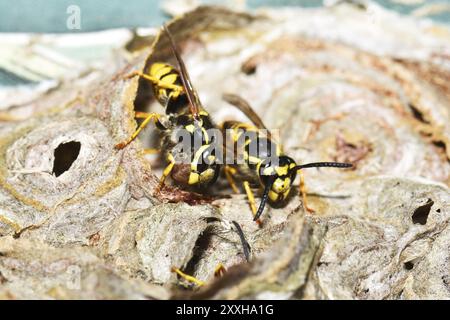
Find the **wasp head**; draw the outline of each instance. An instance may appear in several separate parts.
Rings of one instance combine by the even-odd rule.
[[[295,161],[291,158],[287,156],[280,156],[273,159],[265,159],[261,164],[259,174],[262,184],[269,189],[268,194],[269,200],[275,203],[280,202],[287,198],[293,183],[296,177],[297,170],[295,169],[296,165]]]
[[[296,177],[297,171],[305,168],[322,167],[349,168],[353,165],[348,163],[326,162],[309,163],[302,165],[297,165],[293,159],[287,156],[282,155],[271,159],[265,159],[260,163],[259,172],[259,177],[261,182],[264,187],[264,191],[259,208],[254,218],[255,221],[258,220],[264,209],[266,203],[268,199],[275,203],[281,202],[287,198]]]

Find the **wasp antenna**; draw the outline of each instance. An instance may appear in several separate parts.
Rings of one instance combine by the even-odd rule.
[[[261,202],[256,214],[253,220],[256,221],[259,219],[264,209],[266,203],[268,199],[269,192],[276,178],[275,176],[271,176],[265,187],[264,192],[262,196]]]
[[[318,162],[314,163],[310,163],[296,166],[294,169],[298,170],[306,168],[321,167],[326,167],[345,168],[349,168],[353,167],[353,164],[348,163],[332,162]]]
[[[244,255],[248,263],[250,260],[250,254],[251,248],[245,237],[244,233],[239,223],[233,220],[232,222],[236,229],[243,247],[243,249]]]

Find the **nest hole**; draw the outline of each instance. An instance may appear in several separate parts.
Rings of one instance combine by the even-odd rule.
[[[434,202],[432,199],[428,199],[427,203],[417,208],[414,212],[412,216],[412,220],[414,224],[418,224],[425,225],[427,222],[428,217],[432,206],[433,206]]]
[[[430,124],[430,122],[425,119],[423,112],[420,111],[414,104],[410,103],[408,105],[411,111],[413,116],[419,121],[426,124]]]
[[[252,75],[256,73],[257,69],[257,63],[252,59],[249,60],[241,65],[241,72],[242,72],[246,75]]]
[[[186,274],[194,274],[197,266],[200,261],[204,255],[211,243],[213,235],[212,229],[209,225],[204,232],[197,239],[194,247],[193,254],[191,258],[186,265],[185,270]]]
[[[72,141],[60,144],[54,151],[54,160],[52,173],[57,177],[69,170],[74,161],[77,159],[81,148],[81,143],[77,141]]]
[[[408,261],[404,263],[404,268],[407,270],[412,270],[414,266],[414,263],[412,261]]]

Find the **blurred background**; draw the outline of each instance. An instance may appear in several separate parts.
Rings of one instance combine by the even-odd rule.
[[[113,0],[0,0],[0,32],[27,32],[50,33],[73,32],[84,32],[101,30],[113,28],[153,27],[159,25],[164,21],[169,18],[168,11],[173,12],[182,7],[195,6],[201,4],[225,4],[235,8],[252,10],[264,6],[278,7],[283,6],[293,6],[314,7],[332,4],[343,0],[205,0],[135,0],[129,1]],[[383,6],[403,14],[409,14],[417,16],[426,16],[434,20],[446,23],[450,22],[450,0],[372,0]],[[74,5],[79,6],[82,19],[82,24],[80,29],[69,30],[66,25],[67,15],[67,8]],[[350,0],[346,2],[365,3],[365,0]]]

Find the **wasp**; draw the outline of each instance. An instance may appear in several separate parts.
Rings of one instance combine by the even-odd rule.
[[[144,119],[137,129],[130,138],[116,145],[116,149],[122,149],[132,142],[150,122],[154,122],[156,126],[162,132],[161,145],[161,150],[168,163],[163,172],[157,191],[159,191],[164,184],[165,179],[170,175],[179,184],[201,188],[210,185],[217,180],[220,170],[220,165],[215,154],[218,147],[215,143],[215,137],[207,131],[215,127],[208,113],[202,106],[197,94],[193,88],[187,70],[171,35],[165,25],[164,30],[170,40],[171,48],[178,65],[178,69],[166,63],[158,62],[152,64],[147,73],[135,72],[127,77],[139,76],[151,82],[153,86],[154,95],[159,103],[165,108],[165,115],[154,113],[136,112],[136,118]],[[198,143],[191,143],[188,149],[180,150],[180,138],[182,134],[188,133],[188,142],[200,142]],[[145,153],[154,153],[155,150],[148,149]]]
[[[221,124],[221,128],[225,135],[225,131],[232,132],[225,137],[227,145],[232,144],[235,158],[239,154],[243,157],[243,161],[226,166],[225,171],[226,178],[235,192],[239,192],[233,177],[239,176],[243,183],[254,218],[258,223],[267,201],[277,204],[282,203],[288,196],[298,173],[300,177],[300,191],[302,195],[303,205],[310,212],[315,211],[308,207],[302,169],[323,167],[346,168],[353,167],[351,163],[329,162],[317,162],[298,165],[295,160],[285,154],[280,146],[274,142],[269,131],[260,118],[246,101],[237,95],[225,94],[223,99],[240,109],[254,124],[248,124],[235,121],[226,121]],[[263,190],[261,201],[257,209],[251,185],[259,185]]]
[[[163,187],[165,179],[170,175],[175,181],[183,185],[200,188],[204,188],[214,183],[218,178],[221,168],[219,158],[215,152],[223,147],[217,144],[213,129],[217,128],[213,123],[207,111],[203,108],[198,96],[192,85],[189,75],[175,43],[165,24],[162,28],[169,39],[171,49],[178,65],[178,69],[167,63],[161,62],[152,63],[147,73],[137,72],[130,74],[127,78],[138,76],[148,80],[152,85],[155,98],[165,108],[165,114],[136,112],[135,116],[139,119],[144,119],[133,134],[125,141],[116,144],[115,149],[122,149],[132,142],[149,123],[153,122],[162,133],[161,144],[161,150],[169,164],[164,168],[156,193]],[[212,222],[219,222],[223,230],[236,232],[242,245],[244,256],[249,262],[251,249],[239,224],[235,221],[230,222],[224,219],[212,218]],[[189,150],[179,149],[179,132],[188,133]],[[191,282],[202,286],[203,282],[185,274],[176,267],[171,270]],[[226,270],[220,263],[214,272],[219,275]],[[145,153],[153,153],[156,151],[148,148]]]

